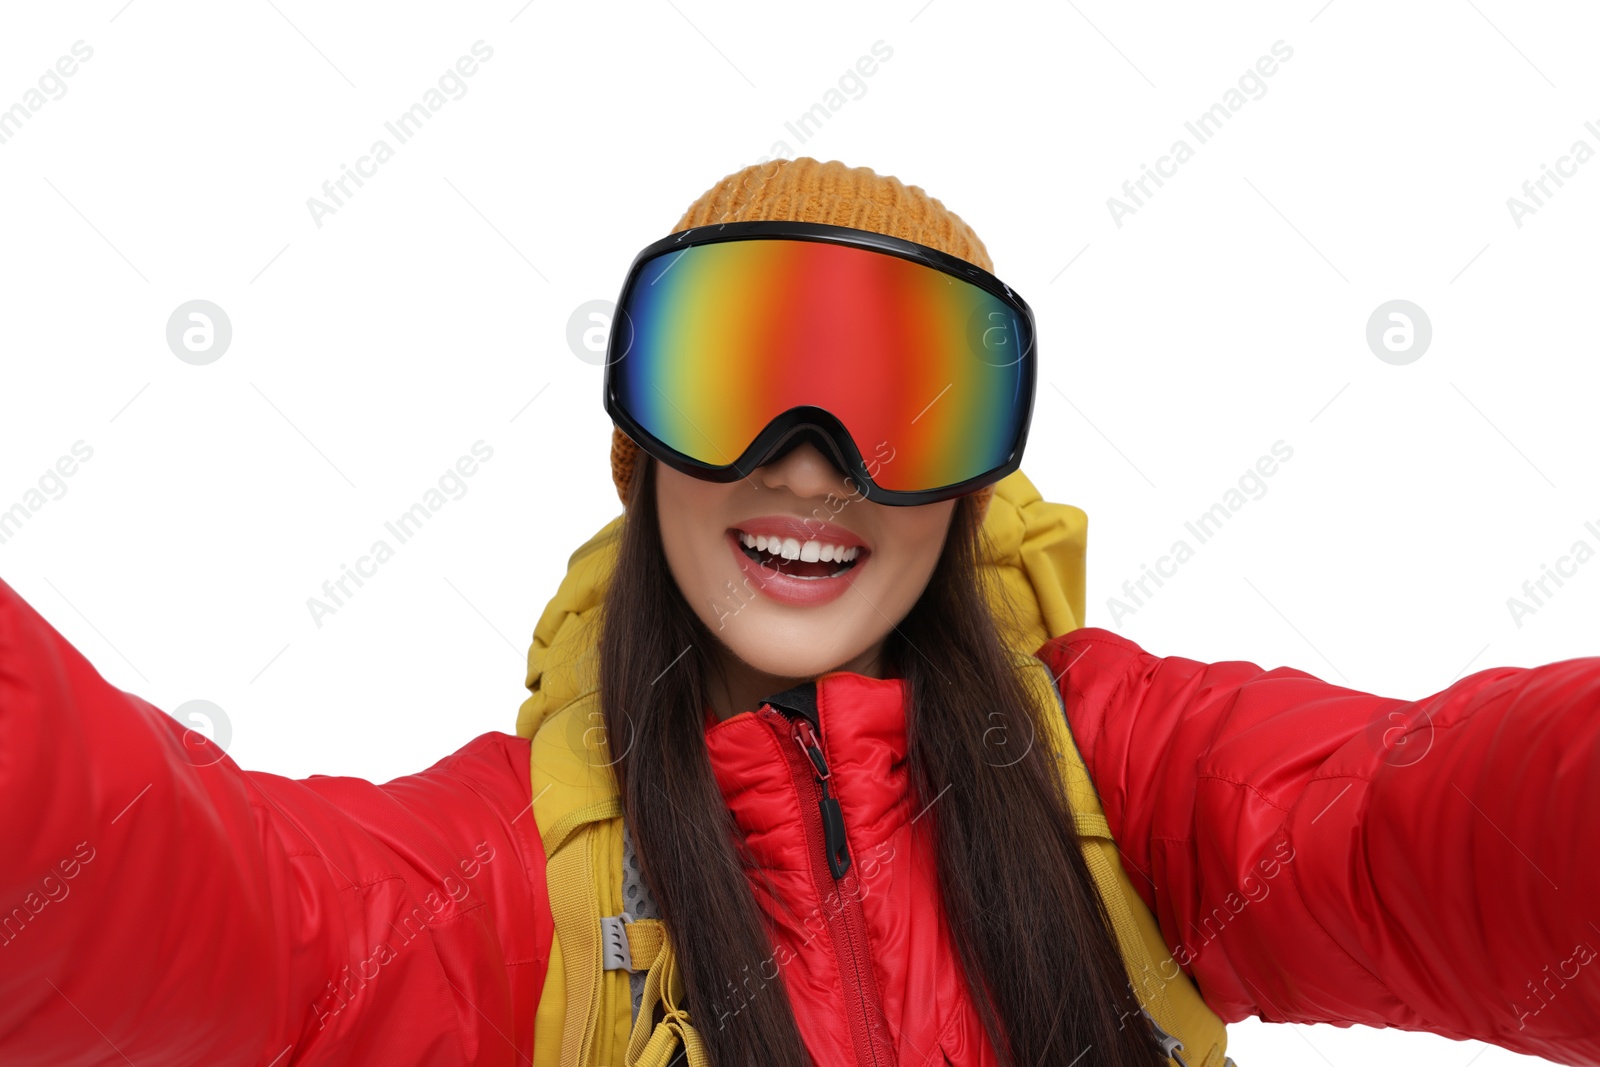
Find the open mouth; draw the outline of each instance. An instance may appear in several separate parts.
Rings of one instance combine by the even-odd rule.
[[[748,558],[765,568],[788,577],[806,580],[818,580],[838,577],[850,571],[868,554],[868,550],[859,546],[841,546],[818,540],[802,541],[795,538],[783,538],[751,534],[735,529],[730,532],[736,537],[740,548]]]

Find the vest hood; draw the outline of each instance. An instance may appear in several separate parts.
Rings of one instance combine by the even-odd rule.
[[[1016,612],[1017,630],[1004,636],[1013,649],[1030,656],[1050,638],[1075,630],[1084,623],[1087,514],[1075,506],[1046,501],[1020,468],[997,483],[982,526],[988,544],[980,567],[995,578]],[[569,556],[568,571],[537,622],[528,654],[525,684],[530,693],[519,709],[516,734],[531,738],[548,716],[597,689],[599,619],[626,512],[610,520]]]

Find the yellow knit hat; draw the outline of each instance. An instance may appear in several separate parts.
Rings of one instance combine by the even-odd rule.
[[[964,221],[920,188],[862,167],[851,168],[838,161],[821,162],[808,156],[751,165],[728,175],[700,196],[687,210],[671,233],[712,223],[754,220],[801,221],[851,227],[880,233],[930,246],[993,273],[992,262],[981,240]],[[619,497],[626,506],[639,455],[638,446],[614,424],[610,462]],[[980,523],[993,492],[993,484],[975,491]]]

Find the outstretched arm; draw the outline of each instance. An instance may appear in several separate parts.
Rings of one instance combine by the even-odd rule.
[[[1600,1065],[1600,657],[1482,670],[1420,700],[1408,701],[1353,691],[1289,668],[1155,656],[1115,633],[1091,626],[1054,639],[1038,652],[1058,676],[1068,717],[1134,882],[1156,917],[1175,962],[1189,972],[1221,1018],[1391,1026],[1486,1042],[1564,1063]]]
[[[0,1064],[194,1063],[252,1065],[393,1064],[525,1065],[552,935],[540,841],[529,806],[529,742],[502,734],[486,734],[426,771],[379,785],[352,778],[317,776],[301,781],[241,770],[221,751],[145,701],[114,688],[7,584],[0,586]]]

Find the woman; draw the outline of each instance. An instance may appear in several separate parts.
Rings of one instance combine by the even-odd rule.
[[[536,629],[518,735],[487,734],[423,773],[388,783],[246,772],[140,699],[116,690],[6,585],[0,591],[0,922],[0,1062],[180,1064],[850,1063],[1223,1064],[1221,1020],[1362,1022],[1478,1039],[1568,1063],[1600,1063],[1600,908],[1594,805],[1600,798],[1600,657],[1480,671],[1418,702],[1360,694],[1291,669],[1158,657],[1083,619],[1083,513],[1043,501],[1018,468],[1033,395],[1032,313],[1000,282],[971,229],[923,191],[863,169],[804,159],[745,168],[718,183],[634,263],[620,301],[606,372],[614,476],[625,511],[580,548]]]

